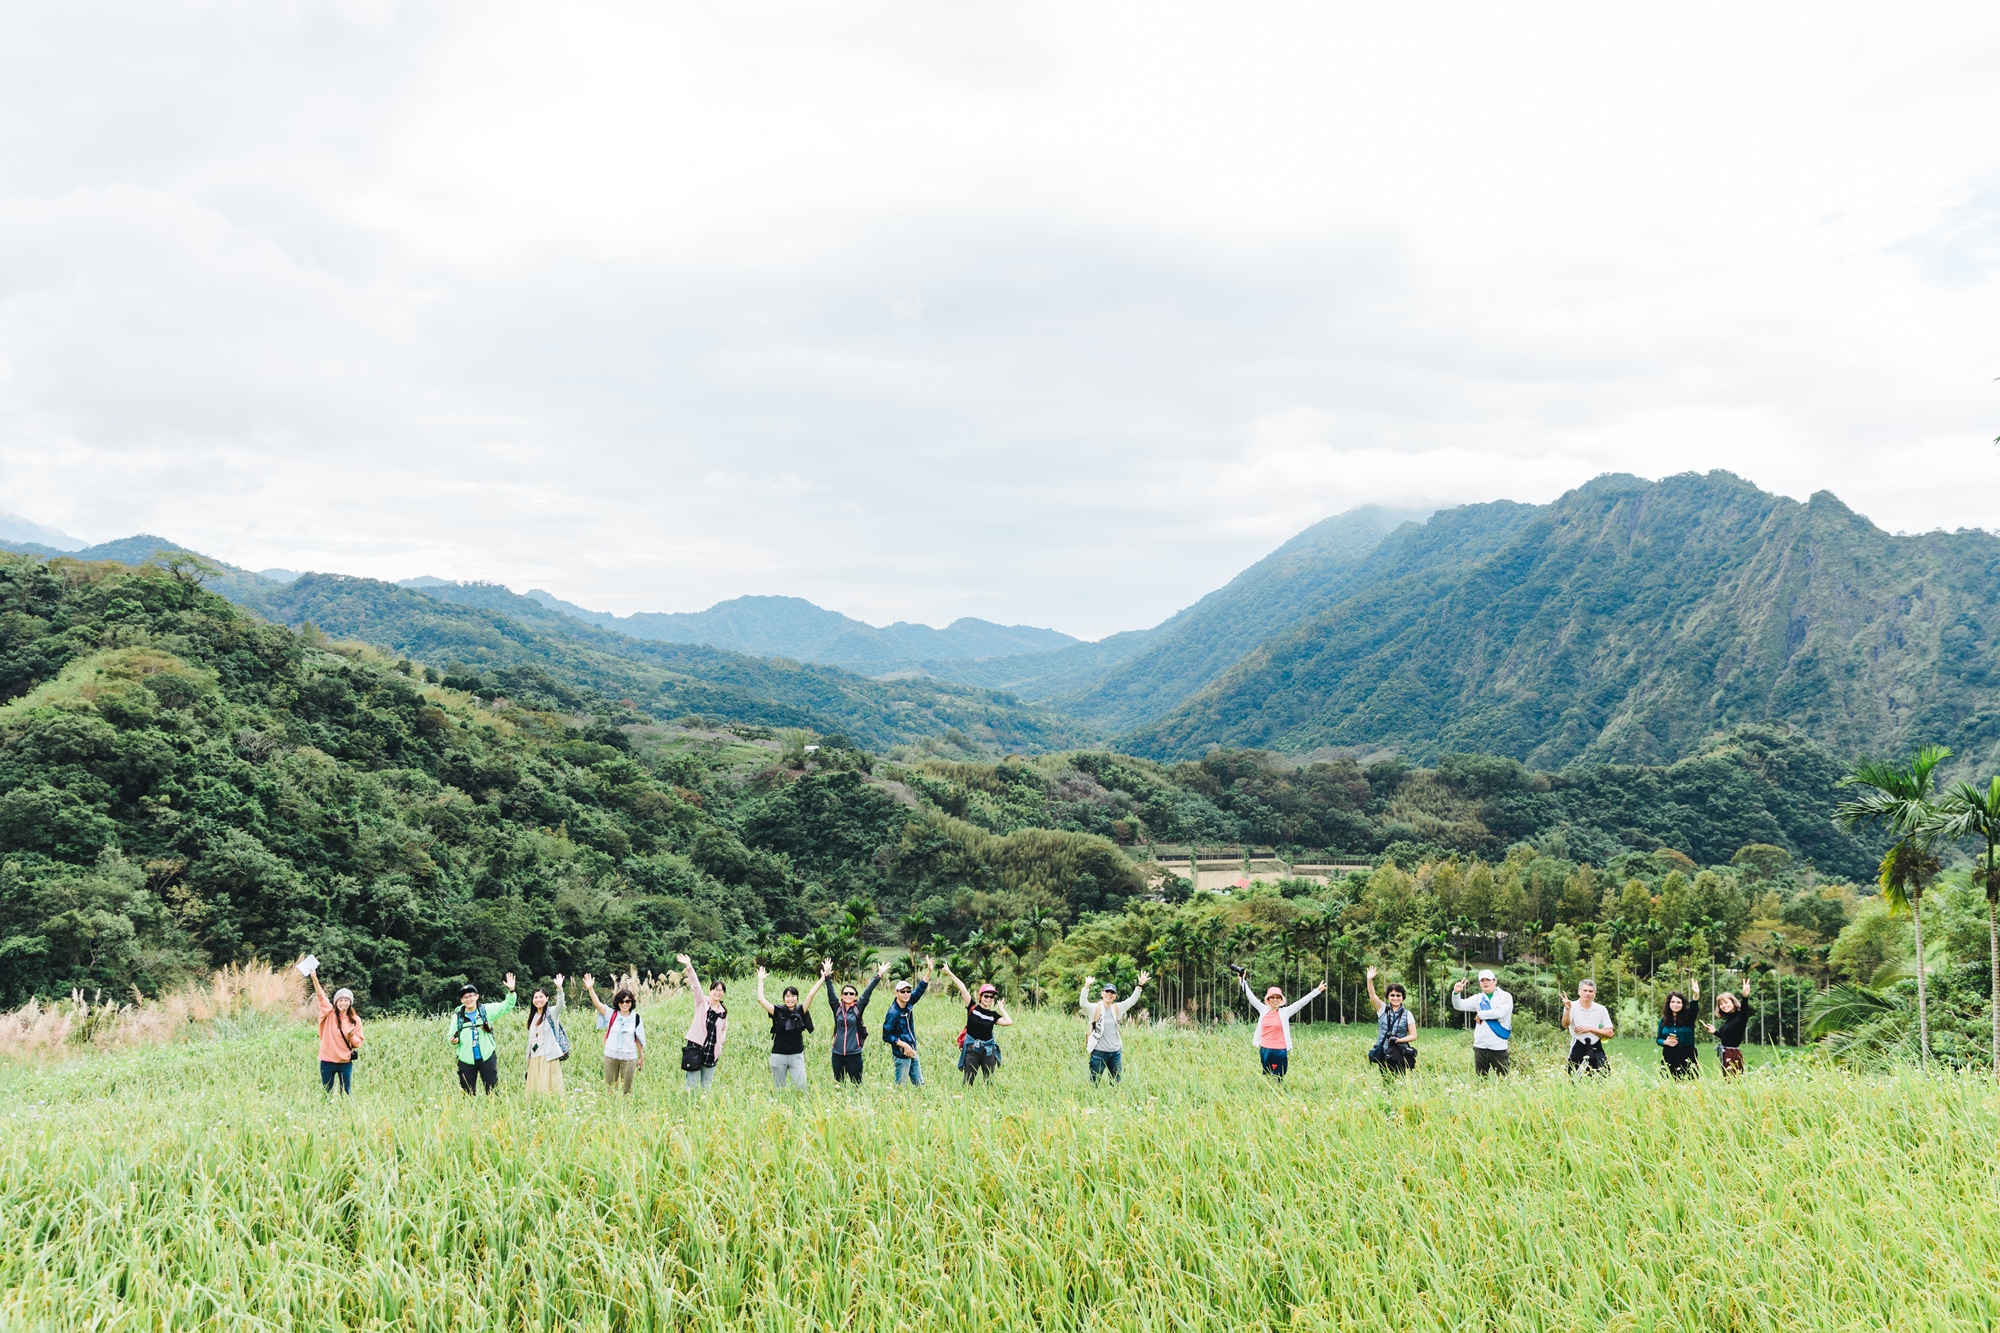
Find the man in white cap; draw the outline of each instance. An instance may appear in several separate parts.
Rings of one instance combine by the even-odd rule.
[[[1508,1073],[1509,1042],[1514,1001],[1510,993],[1498,987],[1495,972],[1481,969],[1477,977],[1481,994],[1473,997],[1464,996],[1464,979],[1454,981],[1452,1003],[1455,1010],[1476,1013],[1473,1043],[1475,1072],[1482,1077],[1493,1071],[1503,1076]]]

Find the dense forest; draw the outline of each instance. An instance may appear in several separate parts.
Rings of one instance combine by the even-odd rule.
[[[877,756],[841,736],[684,718],[671,725],[533,668],[438,666],[262,622],[201,586],[207,573],[192,561],[140,567],[0,556],[0,997],[11,1003],[76,987],[154,991],[181,975],[230,961],[315,951],[377,1005],[431,1008],[464,976],[664,966],[677,950],[696,950],[727,972],[760,957],[858,951],[908,939],[978,953],[1027,933],[1037,967],[1079,922],[1170,908],[1185,889],[1147,858],[1153,841],[1240,842],[1378,858],[1394,874],[1453,859],[1501,866],[1490,914],[1462,913],[1462,935],[1531,937],[1599,921],[1545,886],[1635,865],[1725,866],[1749,844],[1819,876],[1865,875],[1870,854],[1824,820],[1837,763],[1802,737],[1769,727],[1737,729],[1675,766],[1533,772],[1510,760],[1459,754],[1423,770],[1395,761],[1294,763],[1266,753],[1222,751],[1174,766],[1094,750],[973,764],[908,745]],[[1526,846],[1524,903],[1503,887]],[[987,958],[1040,985],[1026,961]],[[1593,888],[1592,912],[1623,900]]]

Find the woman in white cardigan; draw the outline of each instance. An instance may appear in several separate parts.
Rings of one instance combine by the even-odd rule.
[[[566,1053],[567,1041],[561,1023],[564,1001],[564,975],[558,973],[554,979],[555,996],[552,1001],[547,992],[538,988],[531,998],[527,1024],[526,1093],[530,1096],[543,1095],[562,1096],[565,1090],[561,1062]]]
[[[1259,1018],[1254,1029],[1261,1067],[1265,1073],[1281,1079],[1286,1075],[1292,1043],[1289,1020],[1327,988],[1324,982],[1297,1002],[1285,1006],[1282,988],[1274,985],[1268,988],[1261,1002],[1247,983],[1247,969],[1236,968],[1240,986]]]

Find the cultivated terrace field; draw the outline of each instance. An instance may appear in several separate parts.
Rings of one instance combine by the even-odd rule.
[[[1006,1063],[991,1086],[961,1089],[948,1058],[959,1017],[942,994],[918,1009],[931,1083],[922,1093],[891,1087],[877,1040],[861,1090],[830,1085],[824,1029],[808,1046],[811,1090],[779,1098],[769,1088],[763,1018],[741,983],[732,989],[736,1021],[713,1093],[690,1097],[673,1058],[686,995],[648,1005],[657,1048],[629,1101],[602,1088],[579,1011],[566,1100],[525,1100],[518,1015],[502,1020],[501,1095],[461,1096],[435,1020],[374,1018],[351,1100],[321,1095],[313,1027],[290,1017],[190,1025],[206,1035],[156,1046],[0,1062],[0,1320],[10,1327],[120,1329],[932,1329],[1985,1330],[2000,1322],[2000,1092],[1972,1074],[1859,1074],[1754,1048],[1746,1077],[1683,1083],[1658,1078],[1649,1041],[1618,1041],[1610,1078],[1577,1084],[1561,1073],[1553,1034],[1527,1021],[1510,1082],[1476,1083],[1462,1031],[1425,1030],[1421,1071],[1388,1087],[1363,1058],[1374,1029],[1304,1025],[1284,1084],[1259,1075],[1245,1027],[1128,1026],[1123,1086],[1088,1084],[1080,1021],[1052,1005],[1002,1032]]]

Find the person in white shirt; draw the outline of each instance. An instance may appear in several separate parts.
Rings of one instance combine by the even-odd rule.
[[[631,1095],[636,1072],[642,1069],[645,1056],[645,1036],[642,1019],[636,1008],[636,996],[630,988],[619,987],[608,1007],[596,994],[593,975],[586,974],[583,979],[586,991],[599,1016],[599,1025],[605,1031],[604,1068],[607,1085],[616,1088],[621,1086],[624,1095]]]
[[[1490,1073],[1507,1074],[1509,1069],[1509,1043],[1514,1000],[1510,993],[1498,987],[1496,975],[1489,969],[1478,972],[1479,995],[1471,997],[1464,996],[1465,982],[1462,978],[1454,982],[1452,990],[1452,1006],[1459,1011],[1476,1013],[1473,1046],[1475,1072],[1483,1077]]]
[[[1565,994],[1560,1025],[1569,1031],[1572,1042],[1567,1061],[1572,1073],[1581,1067],[1593,1075],[1607,1071],[1608,1061],[1603,1042],[1615,1034],[1609,1009],[1596,1001],[1596,988],[1593,980],[1585,979],[1579,983],[1578,996],[1573,1000]]]

